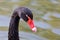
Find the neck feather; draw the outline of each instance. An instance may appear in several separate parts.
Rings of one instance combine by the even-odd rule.
[[[8,35],[8,40],[19,40],[19,33],[18,32],[20,31],[18,31],[19,19],[20,19],[18,15],[15,15],[13,14],[10,22]]]

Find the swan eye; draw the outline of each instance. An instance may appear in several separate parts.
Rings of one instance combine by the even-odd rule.
[[[21,13],[21,17],[26,23],[28,20],[28,15],[27,15],[23,13]]]
[[[28,15],[25,16],[28,17]]]

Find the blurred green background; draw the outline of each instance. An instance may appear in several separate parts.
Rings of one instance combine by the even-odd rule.
[[[60,40],[60,0],[0,0],[0,17],[1,15],[4,16],[8,16],[6,17],[10,18],[13,12],[13,11],[15,8],[23,6],[29,8],[32,12],[34,16],[35,25],[37,26],[37,32],[35,33],[31,31],[29,27],[24,21],[20,21],[19,30],[22,31],[32,33],[36,35],[41,36],[48,39],[49,40]],[[0,18],[0,25],[1,25],[3,26],[0,26],[0,31],[8,31],[8,27],[2,25],[2,24],[3,24],[1,20],[5,19],[1,17]],[[5,21],[7,21],[6,19]],[[3,22],[4,22],[4,21],[3,20]]]

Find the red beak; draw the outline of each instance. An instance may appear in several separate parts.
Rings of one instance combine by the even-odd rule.
[[[34,26],[33,20],[28,20],[28,25],[29,25],[31,29],[35,27]]]
[[[29,17],[28,16],[28,21],[27,22],[30,27],[32,31],[36,32],[37,31],[35,25],[34,27],[34,23],[33,20]]]

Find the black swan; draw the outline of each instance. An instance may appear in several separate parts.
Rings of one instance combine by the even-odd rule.
[[[32,31],[36,32],[36,27],[34,26],[33,19],[33,15],[31,11],[30,10],[30,9],[23,7],[18,7],[20,8],[16,8],[13,13],[10,21],[9,29],[8,36],[8,40],[19,40],[19,35],[18,31],[19,32],[18,28],[19,22],[20,17],[21,18],[26,22],[27,22],[30,27]]]

